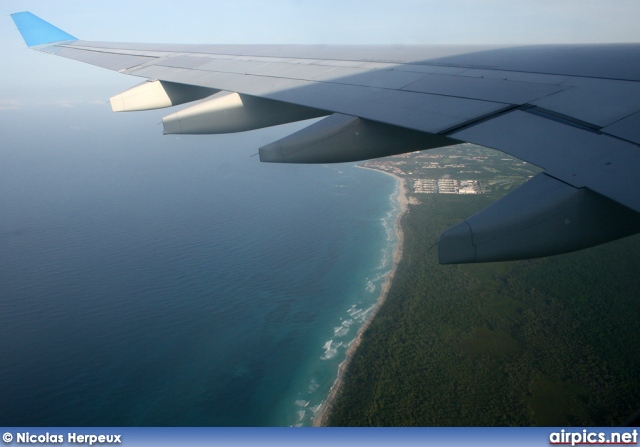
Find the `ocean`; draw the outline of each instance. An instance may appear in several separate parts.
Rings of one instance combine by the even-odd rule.
[[[394,198],[396,183],[391,177],[349,164],[301,166],[259,163],[256,148],[298,129],[300,124],[239,135],[163,137],[156,123],[166,112],[112,115],[105,106],[85,105],[62,109],[54,105],[22,110],[0,111],[3,140],[0,155],[0,422],[6,426],[273,426],[308,425],[330,389],[347,346],[379,296],[395,243],[394,221],[399,210]]]

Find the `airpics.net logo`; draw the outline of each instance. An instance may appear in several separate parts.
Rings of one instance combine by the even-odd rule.
[[[114,444],[121,444],[121,435],[117,434],[79,434],[74,432],[70,432],[65,435],[59,434],[52,434],[48,432],[41,434],[34,434],[27,432],[15,433],[15,444],[61,444],[66,441],[69,444],[78,444],[91,446],[95,445]],[[7,444],[14,442],[14,435],[9,432],[3,433],[3,441]]]
[[[638,445],[638,435],[637,430],[622,432],[612,432],[608,433],[591,431],[584,429],[580,432],[566,431],[563,429],[559,432],[554,432],[549,435],[549,445],[569,445],[573,446],[580,445]]]

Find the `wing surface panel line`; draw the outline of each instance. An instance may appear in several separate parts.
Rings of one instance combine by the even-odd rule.
[[[425,95],[459,99],[490,103],[491,104],[503,104],[508,107],[510,106],[519,107],[520,104],[514,105],[514,104],[502,101],[474,98],[449,94],[425,92],[420,92],[388,87],[373,87],[360,84],[344,82],[310,80],[298,78],[292,78],[281,76],[251,74],[243,72],[230,72],[210,70],[206,70],[190,69],[178,67],[166,67],[195,72],[199,72],[203,74],[209,73],[225,75],[236,75],[257,77],[267,79],[289,80],[296,81],[311,82],[319,84],[329,84],[345,86],[372,88],[379,90],[398,91],[409,93],[415,93]],[[136,67],[129,72],[126,74],[135,75]],[[156,65],[152,63],[145,68]],[[169,79],[160,79],[165,80],[169,81]]]

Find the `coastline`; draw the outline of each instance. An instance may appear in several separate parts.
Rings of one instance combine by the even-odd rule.
[[[399,205],[400,209],[394,223],[396,234],[396,246],[393,252],[391,269],[381,287],[380,296],[373,309],[369,317],[360,328],[356,336],[350,343],[346,352],[345,360],[339,366],[338,373],[336,379],[331,387],[328,395],[317,414],[313,419],[312,426],[316,427],[321,426],[325,426],[335,400],[344,383],[344,375],[362,339],[364,333],[377,314],[379,310],[385,302],[398,266],[402,259],[403,253],[404,236],[401,225],[401,219],[408,210],[408,206],[410,202],[407,194],[406,183],[405,179],[388,172],[361,166],[357,166],[358,168],[367,169],[388,175],[394,178],[397,182],[396,199]]]

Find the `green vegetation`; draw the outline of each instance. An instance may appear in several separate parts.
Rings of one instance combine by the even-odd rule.
[[[460,195],[422,194],[416,197],[423,203],[412,206],[404,218],[405,252],[386,302],[368,329],[345,375],[345,382],[330,414],[329,425],[380,426],[573,425],[592,426],[621,424],[640,407],[640,324],[638,318],[640,314],[640,237],[632,237],[580,252],[536,260],[489,264],[442,266],[437,263],[437,248],[430,249],[440,232],[482,208],[496,198],[491,195],[464,196]]]

